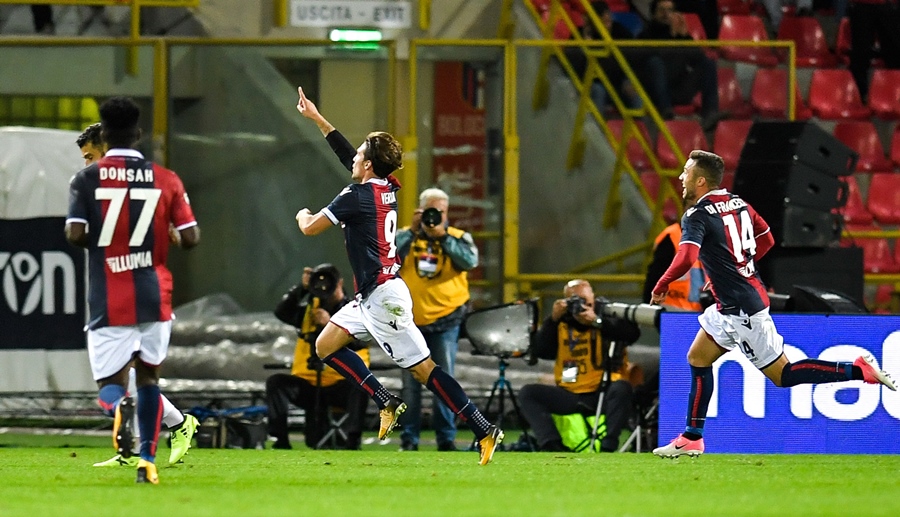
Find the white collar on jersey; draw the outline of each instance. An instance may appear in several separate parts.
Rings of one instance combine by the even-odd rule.
[[[103,156],[116,156],[129,157],[143,159],[144,157],[141,152],[133,149],[119,148],[115,148],[110,150]]]
[[[727,194],[727,190],[724,188],[719,188],[721,189],[712,190],[708,192],[699,198],[695,204],[695,205],[704,199],[705,197],[713,195],[723,195]]]
[[[371,178],[365,182],[363,183],[367,183],[371,182],[375,183],[379,185],[387,185],[388,183],[387,179],[383,178],[379,178],[375,177],[376,178]]]

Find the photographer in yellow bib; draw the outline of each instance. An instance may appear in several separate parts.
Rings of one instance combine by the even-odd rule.
[[[310,345],[339,309],[351,301],[344,292],[343,281],[337,268],[327,262],[313,268],[305,267],[300,284],[294,286],[284,295],[274,311],[278,319],[295,327],[298,335],[290,374],[274,374],[266,380],[266,394],[268,410],[268,433],[276,439],[273,449],[291,449],[288,433],[287,417],[290,404],[301,407],[306,413],[305,442],[309,448],[315,448],[328,428],[328,407],[338,407],[350,414],[344,427],[348,440],[338,440],[337,448],[360,449],[361,429],[368,399],[340,374],[322,362]],[[358,342],[350,347],[369,365],[369,353],[367,344]]]
[[[618,449],[619,436],[631,413],[633,396],[632,386],[625,376],[628,370],[628,362],[625,348],[640,337],[640,331],[634,323],[614,316],[598,316],[601,311],[591,285],[583,279],[573,279],[565,285],[564,298],[554,301],[550,315],[541,324],[536,334],[531,352],[536,359],[554,360],[554,385],[532,384],[523,386],[518,395],[523,416],[533,430],[540,452],[570,452],[554,422],[553,415],[594,414],[599,398],[604,369],[609,367],[611,374],[604,401],[607,432],[601,442],[601,450],[610,452]],[[612,340],[617,342],[614,357],[608,357]]]
[[[409,287],[413,303],[414,322],[423,334],[433,360],[448,374],[453,375],[457,351],[460,326],[466,312],[466,304],[470,300],[467,273],[478,266],[478,251],[469,232],[450,226],[448,219],[449,196],[440,188],[428,188],[420,194],[418,207],[414,213],[411,226],[398,232],[396,242],[402,262],[399,274]],[[409,372],[404,369],[402,399],[409,405],[407,410],[400,418],[401,432],[401,450],[410,451],[418,450],[421,421],[421,384],[415,381]],[[433,400],[432,422],[439,451],[455,451],[455,414],[435,396]]]

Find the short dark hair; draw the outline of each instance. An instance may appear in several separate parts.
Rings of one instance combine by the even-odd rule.
[[[131,148],[139,140],[141,135],[138,123],[140,116],[140,108],[130,97],[112,97],[103,103],[99,109],[101,121],[101,139],[111,148]]]
[[[79,137],[76,140],[76,145],[81,148],[88,144],[90,144],[97,148],[101,147],[103,141],[101,137],[101,123],[95,123],[86,127]]]
[[[720,156],[708,151],[698,150],[693,150],[688,157],[695,162],[695,165],[702,176],[704,176],[711,187],[718,187],[722,181],[724,173],[724,160]]]
[[[380,178],[385,178],[398,169],[402,168],[402,147],[399,141],[389,133],[381,131],[376,131],[368,134],[366,138],[366,144],[365,159],[372,161],[374,174]]]
[[[318,265],[312,270],[311,275],[315,275],[323,273],[331,275],[335,280],[339,280],[342,278],[339,271],[333,264],[329,263],[323,263]]]

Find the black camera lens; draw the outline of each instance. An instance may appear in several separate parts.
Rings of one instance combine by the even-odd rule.
[[[429,207],[423,211],[421,219],[423,225],[433,228],[441,224],[443,218],[442,215],[442,211],[438,209],[433,207]]]
[[[335,289],[337,285],[337,278],[330,266],[323,268],[318,268],[312,272],[310,276],[308,289],[313,296],[321,298],[327,298]]]
[[[576,295],[571,297],[566,300],[567,304],[567,310],[569,314],[573,317],[579,314],[585,310],[585,305],[587,302],[587,300],[583,298]]]

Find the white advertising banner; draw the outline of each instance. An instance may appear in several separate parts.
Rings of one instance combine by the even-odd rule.
[[[404,29],[412,26],[412,3],[408,1],[374,0],[291,0],[290,7],[290,25],[297,27],[369,27],[385,29]]]

